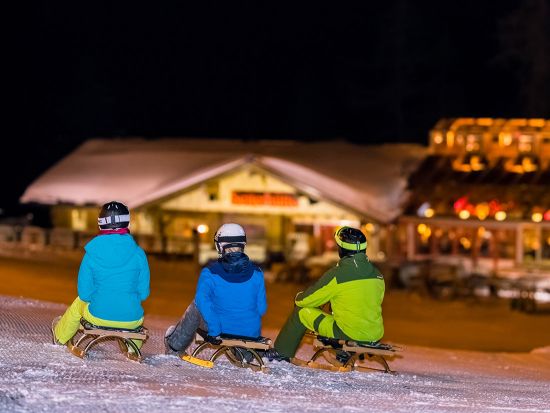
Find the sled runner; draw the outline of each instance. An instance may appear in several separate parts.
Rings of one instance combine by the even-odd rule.
[[[267,369],[259,353],[270,349],[272,343],[271,339],[261,336],[257,338],[223,334],[220,337],[222,341],[218,346],[209,342],[205,341],[206,331],[198,330],[194,341],[198,344],[191,356],[185,355],[180,358],[185,361],[204,367],[212,368],[216,359],[222,355],[225,355],[233,365],[240,367],[249,368],[255,371],[267,372]],[[208,360],[202,359],[198,357],[204,350],[209,348],[215,350]]]
[[[124,329],[118,328],[97,326],[90,323],[82,318],[79,330],[75,336],[67,342],[67,346],[71,352],[78,357],[84,358],[91,347],[101,341],[109,339],[115,339],[118,343],[120,349],[127,358],[133,361],[141,362],[142,358],[141,351],[131,339],[134,339],[146,341],[148,337],[148,330],[142,326],[136,329]]]
[[[326,337],[309,333],[314,338],[313,345],[316,350],[309,361],[302,360],[295,358],[291,360],[293,364],[301,366],[340,372],[357,371],[367,371],[371,370],[382,371],[386,373],[394,373],[389,366],[386,357],[395,357],[401,348],[382,343],[365,343]],[[383,370],[365,366],[358,365],[358,362],[371,360],[379,362],[384,368]],[[322,364],[317,361],[322,355],[329,364]]]

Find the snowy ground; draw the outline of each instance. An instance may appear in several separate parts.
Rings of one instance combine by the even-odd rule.
[[[509,312],[506,307],[497,303],[433,302],[414,296],[393,292],[388,295],[385,307],[387,338],[404,344],[403,357],[390,362],[397,375],[378,373],[335,373],[302,368],[283,363],[270,363],[269,375],[236,368],[223,359],[211,370],[185,364],[174,357],[162,355],[162,333],[183,309],[195,281],[189,275],[181,276],[186,267],[175,263],[152,263],[154,279],[146,324],[153,336],[144,346],[145,359],[142,364],[127,361],[112,342],[98,345],[85,360],[77,359],[63,347],[50,344],[50,320],[67,306],[47,301],[69,302],[76,290],[70,279],[79,259],[54,258],[44,261],[0,259],[0,294],[34,296],[42,301],[0,295],[0,412],[56,412],[147,411],[256,412],[362,411],[445,412],[550,412],[550,342],[547,338],[550,322],[548,315],[532,316]],[[288,310],[288,304],[297,286],[270,285],[267,290],[270,306],[264,334],[274,338]],[[439,347],[459,343],[455,348],[496,349],[490,352],[432,348],[433,343]],[[298,354],[303,359],[312,354],[312,347],[306,342]],[[538,343],[539,349],[525,348],[529,343]],[[184,296],[173,303],[176,295]]]
[[[39,301],[0,296],[0,327],[3,333],[0,339],[0,412],[116,412],[121,411],[144,412],[167,411],[234,412],[325,412],[329,411],[424,412],[550,412],[550,348],[536,350],[530,354],[469,352],[456,350],[441,350],[407,346],[403,358],[394,360],[392,367],[398,371],[397,375],[378,373],[336,373],[306,369],[284,363],[270,362],[270,373],[264,374],[237,368],[222,360],[211,370],[187,364],[172,356],[162,355],[162,334],[167,321],[157,317],[147,322],[153,337],[144,345],[145,361],[141,364],[127,361],[112,343],[105,343],[91,351],[88,359],[82,360],[71,355],[65,347],[50,344],[49,321],[65,307],[61,305]],[[312,351],[306,344],[299,353],[303,358]]]

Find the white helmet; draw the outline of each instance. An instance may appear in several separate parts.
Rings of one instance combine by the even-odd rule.
[[[225,249],[229,247],[239,247],[243,249],[246,244],[246,235],[244,229],[240,225],[233,223],[228,223],[222,225],[217,231],[215,235],[214,240],[217,252],[221,255],[223,255]]]

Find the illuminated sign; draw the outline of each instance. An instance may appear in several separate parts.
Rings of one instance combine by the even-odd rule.
[[[284,193],[272,193],[250,192],[232,192],[232,203],[238,205],[276,206],[279,207],[294,207],[298,206],[298,199],[294,194]]]

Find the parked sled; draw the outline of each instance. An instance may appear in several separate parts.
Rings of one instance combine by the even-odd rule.
[[[133,361],[141,362],[142,356],[140,349],[131,339],[146,341],[148,337],[148,331],[143,325],[136,329],[123,329],[119,328],[96,326],[82,318],[79,330],[75,336],[67,342],[67,346],[71,352],[78,357],[84,358],[89,350],[95,345],[101,341],[112,339],[116,340],[122,353],[129,359]]]
[[[381,343],[362,343],[349,340],[335,339],[314,334],[310,334],[314,337],[313,345],[316,350],[309,361],[293,358],[291,362],[299,366],[321,369],[338,372],[359,371],[370,371],[368,370],[382,371],[386,373],[395,373],[389,366],[386,357],[391,358],[395,357],[401,348],[387,344]],[[361,361],[378,361],[383,366],[383,370],[367,366],[359,365]],[[322,355],[329,364],[320,363],[317,361]]]
[[[191,356],[187,355],[181,356],[182,360],[204,367],[212,368],[216,359],[222,355],[226,356],[232,364],[238,367],[249,368],[255,371],[267,372],[267,369],[258,351],[262,352],[271,348],[272,343],[271,339],[264,337],[255,338],[224,334],[220,336],[222,341],[218,346],[206,341],[205,342],[206,332],[198,329],[195,340],[198,345],[193,352]],[[202,359],[198,356],[208,348],[215,350],[213,354],[207,359]]]

